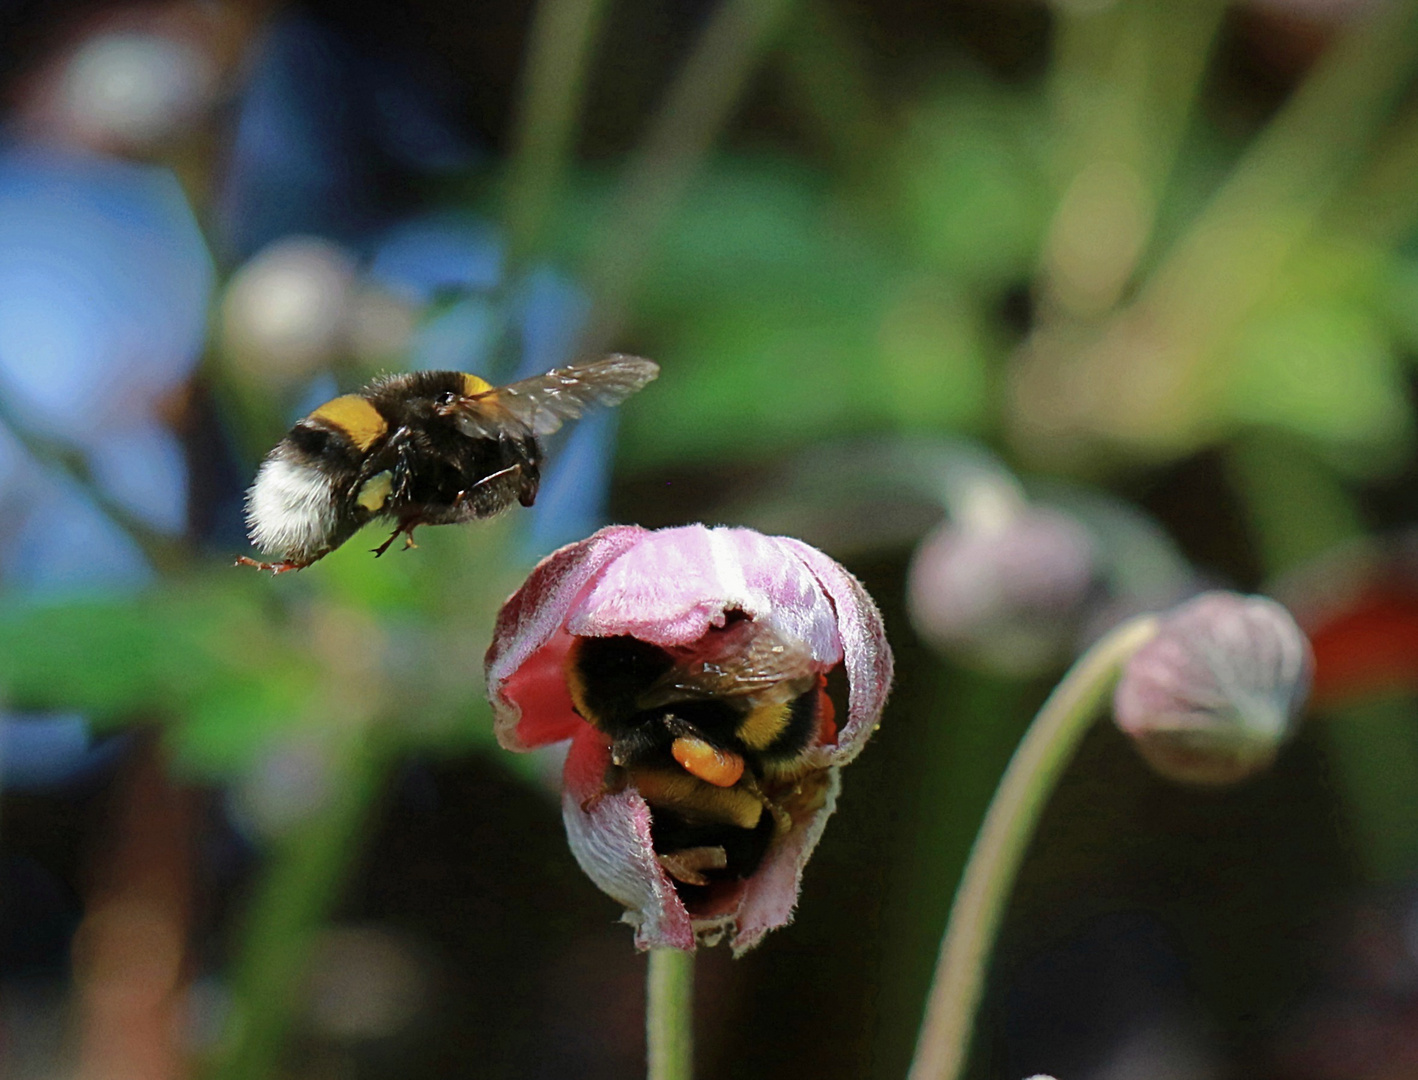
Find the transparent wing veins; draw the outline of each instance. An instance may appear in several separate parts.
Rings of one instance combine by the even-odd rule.
[[[782,687],[784,701],[808,688],[800,684],[815,675],[811,654],[804,642],[786,642],[761,624],[743,622],[725,631],[720,646],[708,655],[701,655],[675,669],[650,686],[636,703],[640,709],[649,709],[680,701],[764,694],[776,687]]]
[[[621,354],[613,354],[597,360],[554,370],[467,398],[456,413],[459,429],[470,436],[499,437],[510,429],[517,434],[544,436],[556,432],[566,420],[578,417],[590,406],[615,406],[656,378],[659,372],[658,365],[647,359]]]

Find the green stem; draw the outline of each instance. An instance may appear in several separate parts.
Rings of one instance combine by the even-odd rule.
[[[1418,168],[1418,108],[1410,103],[1390,125],[1376,145],[1368,167],[1341,199],[1336,200],[1329,217],[1329,224],[1337,231],[1353,235],[1365,241],[1385,246],[1395,246],[1405,241],[1418,223],[1418,191],[1411,180]]]
[[[777,59],[808,118],[841,169],[866,196],[880,189],[880,167],[892,137],[887,112],[869,75],[861,44],[862,36],[844,13],[822,0],[803,2],[785,28]]]
[[[587,267],[595,314],[582,342],[582,352],[593,355],[606,350],[619,333],[641,273],[670,211],[681,198],[697,168],[738,101],[765,48],[791,4],[791,0],[722,0],[676,79],[630,167],[616,206]]]
[[[207,1080],[261,1080],[275,1075],[286,1037],[298,1012],[301,988],[316,935],[335,902],[384,772],[383,759],[367,732],[351,742],[343,761],[331,761],[322,805],[278,842],[248,911],[232,983],[232,1007],[223,1036],[205,1074]]]
[[[1155,634],[1157,622],[1151,615],[1134,618],[1114,629],[1080,658],[1044,704],[1010,762],[977,837],[951,911],[909,1080],[957,1080],[966,1065],[975,1014],[982,994],[990,953],[1018,870],[1045,804],[1107,694],[1112,690],[1127,660]]]
[[[1111,6],[1080,12],[1065,8],[1058,13],[1051,92],[1059,130],[1064,133],[1055,157],[1061,201],[1044,256],[1048,308],[1084,318],[1100,314],[1116,304],[1149,244],[1159,204],[1179,150],[1226,5],[1224,0],[1172,0],[1162,3],[1125,1]],[[1080,236],[1088,236],[1090,271],[1085,289],[1070,271]],[[1110,247],[1101,247],[1099,237],[1114,237]],[[1112,194],[1101,198],[1099,184]],[[1099,263],[1103,251],[1111,256]]]
[[[183,568],[189,561],[181,543],[153,529],[106,493],[96,480],[85,456],[82,452],[30,429],[0,397],[0,424],[39,464],[54,466],[78,487],[90,501],[130,538],[156,568],[162,571],[174,571]]]
[[[646,1024],[648,1071],[648,1080],[690,1080],[693,1072],[693,1046],[692,1011],[694,954],[675,949],[657,948],[650,950],[648,962]]]
[[[509,170],[505,215],[511,263],[518,264],[538,248],[570,155],[573,131],[584,94],[586,71],[605,6],[604,0],[540,0],[536,9],[523,74],[523,93],[517,124],[516,141]]]

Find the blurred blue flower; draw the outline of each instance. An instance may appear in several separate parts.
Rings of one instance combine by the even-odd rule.
[[[521,336],[521,360],[513,378],[529,377],[568,362],[590,313],[590,303],[585,295],[570,279],[546,267],[537,267],[528,272],[511,301]]]
[[[402,297],[418,303],[431,303],[447,293],[489,292],[499,286],[503,271],[503,243],[497,230],[490,223],[466,214],[430,214],[402,222],[386,230],[378,239],[369,270],[370,279]]]
[[[170,430],[154,422],[116,432],[93,448],[89,459],[95,480],[115,501],[152,527],[171,534],[181,533],[185,525],[187,493],[186,468],[181,444]]]
[[[214,271],[201,234],[176,179],[163,169],[13,146],[0,151],[0,390],[11,413],[29,429],[84,451],[98,483],[119,503],[156,530],[180,532],[186,513],[186,471],[179,443],[155,418],[160,399],[186,380],[201,351]],[[6,541],[5,580],[9,585],[133,584],[147,573],[139,551],[79,490],[51,468],[30,460],[12,438],[0,438],[0,477],[15,525]]]
[[[490,299],[480,296],[471,296],[458,301],[428,318],[416,331],[409,349],[410,366],[416,369],[441,370],[464,370],[480,374],[493,383],[502,382],[495,353],[503,327],[498,309]]]
[[[90,448],[116,430],[145,423],[155,399],[183,381],[201,351],[214,272],[204,241],[176,179],[164,169],[13,147],[0,151],[0,389],[11,407],[39,432]]]
[[[203,346],[214,271],[206,245],[178,182],[165,170],[101,158],[7,144],[0,148],[0,389],[9,415],[30,432],[70,446],[85,457],[95,482],[105,494],[153,529],[176,534],[186,525],[187,472],[180,442],[156,419],[162,399],[187,380]],[[0,502],[6,518],[0,531],[0,563],[7,588],[29,591],[139,586],[152,572],[137,544],[58,467],[34,458],[11,432],[0,428]],[[0,786],[48,787],[91,773],[117,753],[116,743],[92,745],[83,718],[74,715],[18,717],[0,715]]]
[[[96,740],[92,738],[86,722],[81,716],[69,714],[51,715],[11,715],[0,719],[0,790],[29,790],[79,782],[96,773],[118,757],[126,740],[122,736]]]
[[[595,410],[552,440],[550,459],[524,541],[525,554],[536,559],[561,546],[589,535],[606,523],[608,492],[618,415],[612,410]],[[520,362],[513,378],[525,378],[569,362],[590,313],[589,299],[569,279],[543,266],[528,272],[511,303],[521,338]]]
[[[269,242],[291,233],[308,233],[351,242],[378,223],[390,200],[380,186],[390,168],[419,172],[467,167],[474,151],[452,126],[438,94],[411,65],[361,52],[320,21],[298,14],[273,19],[258,47],[238,104],[238,117],[220,202],[220,216],[225,244],[236,258],[245,258]]]
[[[354,59],[347,46],[317,22],[299,15],[272,21],[256,51],[239,103],[225,184],[220,197],[220,218],[226,245],[241,259],[288,233],[313,233],[348,240],[370,222],[373,200],[371,167],[359,147],[361,137],[354,111],[358,95],[353,76]]]

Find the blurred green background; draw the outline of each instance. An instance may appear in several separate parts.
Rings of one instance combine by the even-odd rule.
[[[575,868],[561,832],[555,757],[505,755],[493,745],[481,669],[494,611],[540,555],[607,522],[744,524],[803,537],[849,565],[881,603],[897,656],[898,688],[806,876],[797,921],[742,961],[703,951],[698,970],[698,1054],[703,1077],[902,1077],[956,878],[997,778],[1030,717],[1073,656],[1119,619],[1213,586],[1269,591],[1291,606],[1317,647],[1312,714],[1271,771],[1231,790],[1184,789],[1152,775],[1119,733],[1100,722],[1054,798],[1011,905],[973,1056],[977,1077],[1378,1079],[1418,1075],[1418,480],[1413,457],[1418,319],[1418,1],[1158,0],[641,0],[0,2],[0,703],[0,1078],[623,1078],[642,1074],[643,963],[615,909]],[[502,382],[609,348],[656,358],[660,381],[558,439],[538,506],[477,527],[425,529],[417,550],[370,558],[364,536],[297,576],[243,571],[242,494],[261,458],[297,417],[381,371],[457,367]]]

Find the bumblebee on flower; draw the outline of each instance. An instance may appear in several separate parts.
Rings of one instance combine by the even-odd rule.
[[[563,813],[573,854],[598,887],[625,905],[639,946],[690,949],[728,934],[736,953],[754,946],[767,931],[790,922],[804,865],[834,807],[840,766],[855,757],[876,725],[891,681],[891,656],[876,607],[857,581],[828,557],[796,540],[763,536],[749,530],[693,526],[652,532],[636,527],[611,527],[548,556],[503,608],[486,665],[501,745],[517,751],[570,739],[563,784]],[[849,702],[840,728],[826,687],[828,673],[840,665],[846,670]]]

